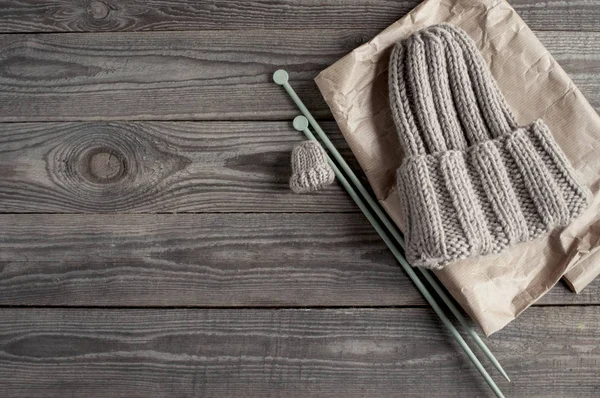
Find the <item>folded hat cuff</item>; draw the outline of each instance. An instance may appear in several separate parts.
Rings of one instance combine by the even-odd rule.
[[[404,220],[408,223],[405,235],[407,244],[406,255],[411,265],[438,269],[455,260],[502,251],[512,244],[533,239],[556,227],[566,225],[586,208],[590,199],[590,191],[577,181],[571,166],[542,120],[533,123],[484,142],[475,144],[462,151],[452,150],[426,155],[415,155],[405,158],[397,173],[397,179]]]

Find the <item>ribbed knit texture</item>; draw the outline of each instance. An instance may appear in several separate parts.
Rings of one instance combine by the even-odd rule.
[[[429,27],[396,44],[391,55],[389,69],[390,106],[406,158],[396,173],[403,214],[406,223],[407,257],[412,265],[438,269],[456,260],[475,256],[501,252],[511,245],[536,238],[554,228],[566,225],[585,210],[590,200],[590,191],[578,181],[571,166],[544,123],[538,120],[527,126],[519,126],[497,86],[475,44],[465,32],[448,23]]]
[[[326,153],[319,143],[315,141],[305,141],[293,148],[292,157],[292,176],[290,179],[290,186],[291,190],[297,193],[304,193],[318,190],[327,185],[329,185],[334,181],[335,175],[333,170],[327,161]]]

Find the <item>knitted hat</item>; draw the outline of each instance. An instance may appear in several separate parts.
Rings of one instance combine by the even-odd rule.
[[[392,52],[389,67],[390,105],[405,157],[397,173],[397,182],[402,205],[403,218],[406,222],[407,258],[412,265],[438,269],[455,260],[499,252],[516,243],[533,239],[558,226],[565,226],[589,205],[590,191],[576,179],[572,168],[543,121],[537,120],[526,126],[519,126],[497,86],[475,44],[465,32],[451,25],[443,24],[426,28],[397,43]]]
[[[325,186],[330,185],[333,181],[335,176],[333,170],[327,161],[326,153],[319,143],[315,141],[305,141],[293,148],[292,157],[292,176],[290,179],[290,186],[291,190],[297,193],[304,193],[318,190]]]

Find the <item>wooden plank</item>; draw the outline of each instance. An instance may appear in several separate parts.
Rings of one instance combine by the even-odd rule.
[[[173,306],[313,306],[422,304],[422,300],[384,245],[361,214],[217,214],[195,215],[0,215],[0,305]]]
[[[102,397],[163,397],[186,396],[219,397],[388,397],[494,397],[491,391],[429,309],[192,310],[14,309],[0,309],[0,389],[4,395],[16,398],[71,396]],[[526,314],[486,341],[513,380],[509,384],[495,372],[491,372],[505,395],[511,397],[597,397],[600,386],[600,307],[551,308],[531,308]]]
[[[173,30],[240,29],[275,29],[372,28],[383,29],[419,4],[419,0],[394,1],[388,0],[356,0],[340,2],[333,0],[316,1],[312,0],[246,1],[215,0],[209,1],[180,0],[176,2],[165,0],[95,0],[91,1],[53,0],[3,0],[0,9],[0,32],[75,32]],[[600,4],[599,0],[575,1],[550,0],[546,1],[526,0],[510,0],[511,5],[533,29],[577,30],[600,31]]]
[[[0,216],[0,305],[99,306],[191,306],[214,307],[251,306],[385,306],[427,305],[362,214],[222,214],[58,215],[5,215]],[[590,285],[579,295],[570,292],[562,283],[542,299],[541,304],[600,304],[600,279]]]
[[[312,80],[321,70],[375,34],[375,30],[305,30],[269,30],[84,34],[0,35],[0,121],[48,121],[125,119],[146,120],[240,120],[291,120],[298,112],[283,90],[271,82],[271,74],[280,67],[289,69],[294,87],[317,117],[330,118],[331,114]],[[595,73],[600,55],[600,33],[564,32],[542,32],[540,37],[551,53],[555,55],[595,108],[600,109],[600,73]]]
[[[511,5],[529,26],[535,30],[587,31],[600,31],[600,2],[597,0],[572,0],[568,1],[560,0],[508,0]]]
[[[296,89],[318,117],[330,114],[312,79],[322,69],[356,46],[356,38],[361,37],[359,31],[339,32],[324,40],[324,31],[205,31],[198,32],[87,34],[0,35],[0,112],[0,121],[101,120],[130,119],[163,120],[217,119],[221,120],[244,119],[292,119],[298,112],[281,87],[272,83],[272,73],[282,66],[289,70]]]
[[[290,160],[292,148],[305,138],[287,122],[95,122],[91,123],[5,123],[0,131],[0,212],[86,212],[90,213],[139,212],[263,212],[320,212],[359,211],[343,189],[336,183],[317,193],[298,195],[291,192],[287,184],[291,174]],[[323,125],[355,170],[359,168],[334,122],[327,122]]]

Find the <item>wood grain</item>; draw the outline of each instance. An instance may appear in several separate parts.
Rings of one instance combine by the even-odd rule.
[[[0,32],[72,32],[189,30],[226,29],[306,29],[375,28],[381,30],[395,21],[419,4],[419,0],[398,1],[386,0],[372,0],[366,1],[354,0],[341,2],[333,0],[318,1],[314,0],[240,1],[150,0],[146,1],[138,0],[3,0],[0,9]],[[600,31],[600,2],[596,0],[580,1],[560,1],[510,0],[511,5],[533,29]]]
[[[0,217],[0,305],[101,306],[199,306],[203,307],[268,306],[385,306],[427,305],[368,222],[361,214],[181,214],[100,215],[6,214]],[[541,300],[540,304],[600,304],[600,280],[591,284],[580,295],[573,294],[561,283]]]
[[[323,39],[325,32],[307,31],[294,34],[284,31],[206,31],[200,32],[85,34],[0,35],[0,121],[103,120],[119,119],[180,120],[215,119],[223,120],[244,119],[291,119],[299,113],[282,88],[271,82],[274,70],[285,68],[289,71],[298,93],[318,116],[330,116],[329,112],[312,79],[322,69],[356,46],[356,40],[362,41],[359,31],[339,32],[332,38]]]
[[[423,302],[370,225],[360,214],[241,214],[175,215],[20,215],[0,215],[0,305],[173,306],[322,306],[419,304]]]
[[[0,124],[0,397],[188,397],[450,397],[493,396],[485,383],[439,322],[364,217],[337,184],[316,195],[292,195],[287,188],[290,148],[302,139],[289,123],[298,112],[281,89],[270,82],[272,72],[281,67],[289,70],[295,89],[319,119],[332,118],[312,80],[318,72],[382,30],[420,2],[416,0],[312,0],[234,1],[154,0],[0,0],[0,39],[0,122],[45,122]],[[576,296],[562,282],[507,327],[486,341],[514,381],[509,385],[486,365],[507,396],[546,397],[597,397],[600,393],[600,278]],[[600,1],[510,0],[512,4],[595,107],[600,110]],[[347,159],[353,159],[332,121],[323,124]]]
[[[115,397],[233,396],[258,397],[492,397],[492,393],[474,368],[428,309],[191,310],[15,309],[0,309],[0,390],[9,397],[55,397],[60,396]],[[486,341],[513,380],[510,384],[492,372],[503,392],[510,397],[597,397],[600,386],[600,335],[600,311],[598,307],[575,308],[535,308]]]
[[[295,89],[317,117],[330,118],[331,114],[312,79],[324,68],[376,34],[377,30],[268,30],[83,34],[0,35],[0,121],[127,120],[290,120],[299,113],[282,89],[271,82],[272,73],[279,68],[288,69]],[[596,72],[600,55],[600,33],[562,32],[540,33],[540,39],[569,74],[594,107],[600,110],[600,74]]]
[[[291,174],[290,159],[292,148],[305,138],[287,122],[93,122],[89,123],[5,123],[0,131],[0,212],[72,212],[103,213],[126,212],[331,212],[360,211],[337,182],[317,193],[301,195],[293,194],[287,185]],[[336,145],[355,170],[359,167],[333,122],[324,122],[323,126],[330,134]]]

